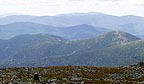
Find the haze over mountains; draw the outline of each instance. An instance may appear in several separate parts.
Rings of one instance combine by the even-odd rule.
[[[143,36],[144,18],[142,17],[134,16],[128,15],[130,16],[113,16],[100,13],[85,13],[87,14],[79,13],[75,13],[71,14],[65,14],[54,16],[39,16],[17,15],[9,16],[0,18],[0,56],[0,67],[13,67],[17,66],[24,67],[31,66],[29,67],[36,66],[59,66],[63,65],[94,66],[123,66],[140,62],[144,60],[144,41],[138,38]]]
[[[110,31],[110,30],[105,28],[99,27],[94,27],[90,25],[85,24],[75,25],[77,26],[63,27],[57,27],[49,26],[41,24],[28,22],[15,22],[17,23],[13,23],[6,25],[1,25],[0,28],[0,39],[8,39],[13,37],[17,35],[28,34],[36,34],[43,33],[52,35],[56,35],[67,39],[84,39],[94,37],[103,33],[106,32]]]
[[[101,13],[74,13],[70,14],[63,14],[55,16],[37,16],[21,15],[14,15],[2,18],[0,18],[0,24],[3,25],[9,24],[17,22],[29,22],[41,24],[57,27],[66,27],[78,25],[85,24],[90,25],[97,28],[98,27],[106,28],[108,29],[115,30],[119,30],[127,32],[132,34],[135,35],[142,37],[144,35],[143,30],[144,32],[143,26],[144,28],[144,18],[142,17],[130,15],[124,16],[114,16]]]

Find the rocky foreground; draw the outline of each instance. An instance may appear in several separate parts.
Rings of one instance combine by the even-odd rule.
[[[32,84],[36,83],[43,84],[118,84],[122,83],[127,84],[144,84],[144,63],[142,62],[139,63],[139,64],[123,67],[114,68],[104,67],[96,67],[78,66],[62,66],[56,67],[58,66],[48,67],[29,68],[28,67],[16,68],[4,68],[0,69],[0,84]],[[39,81],[34,80],[34,73],[36,73],[37,72],[39,76]]]

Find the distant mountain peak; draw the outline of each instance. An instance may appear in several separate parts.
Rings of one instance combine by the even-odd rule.
[[[73,16],[78,15],[95,15],[102,14],[103,15],[105,13],[97,12],[93,12],[83,13],[75,12],[73,13],[62,14],[56,15],[59,16],[68,16],[75,15]]]
[[[102,35],[103,37],[108,38],[108,37],[112,40],[119,41],[128,42],[137,40],[141,40],[141,39],[131,34],[121,31],[112,31],[110,32],[109,32],[104,35]]]

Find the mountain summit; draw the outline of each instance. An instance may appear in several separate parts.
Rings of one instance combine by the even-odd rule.
[[[131,34],[121,31],[112,31],[110,32],[109,32],[105,34],[100,36],[102,38],[106,39],[107,38],[112,41],[126,42],[135,41],[135,40],[139,40],[141,39]]]

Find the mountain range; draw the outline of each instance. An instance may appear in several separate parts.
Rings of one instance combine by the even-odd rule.
[[[101,13],[73,13],[69,14],[64,14],[53,16],[41,16],[19,15],[12,15],[8,16],[0,17],[0,67],[21,67],[50,66],[63,66],[67,65],[82,66],[102,66],[111,67],[124,66],[140,62],[144,60],[144,42],[142,39],[144,35],[143,30],[144,24],[144,17],[135,16],[131,15],[123,16],[114,16]]]
[[[105,28],[99,27],[94,27],[90,25],[84,24],[77,25],[68,27],[55,27],[41,24],[29,22],[15,22],[17,23],[13,23],[5,25],[0,25],[0,39],[9,39],[17,35],[28,34],[37,34],[41,33],[53,35],[59,36],[64,38],[67,39],[75,40],[80,39],[84,39],[94,37],[103,33],[110,31],[110,30]]]
[[[5,25],[17,22],[29,22],[41,24],[57,27],[66,27],[78,25],[83,24],[92,25],[90,26],[106,28],[112,30],[118,30],[127,32],[140,37],[143,37],[144,35],[143,30],[144,32],[143,26],[144,28],[144,17],[130,15],[124,16],[114,16],[101,13],[72,13],[68,14],[64,14],[53,16],[38,16],[22,15],[13,15],[5,17],[0,18],[0,25]]]
[[[12,67],[17,66],[21,67],[23,66],[27,67],[44,66],[61,66],[68,65],[89,66],[105,66],[109,67],[118,66],[124,66],[135,63],[140,62],[144,60],[144,41],[137,37],[128,33],[120,31],[112,31],[92,38],[81,40],[70,40],[62,38],[57,36],[45,34],[23,35],[19,35],[12,38],[8,40],[0,40],[0,61],[1,67],[7,66],[8,67]]]

